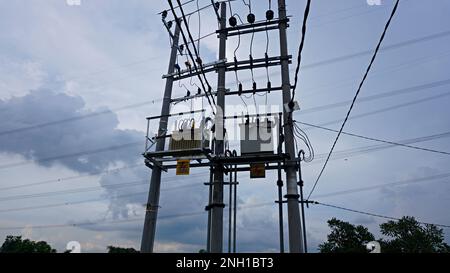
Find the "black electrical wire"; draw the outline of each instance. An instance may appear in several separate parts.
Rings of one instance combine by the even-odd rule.
[[[387,144],[379,144],[375,145],[372,145],[354,148],[338,151],[334,152],[334,157],[329,160],[347,159],[353,156],[362,155],[387,149],[398,147],[397,145]],[[446,138],[450,137],[450,132],[443,132],[445,133],[436,134],[423,137],[408,139],[400,140],[396,142],[406,144],[411,144],[424,142],[439,139]],[[328,153],[324,153],[316,156],[317,159],[326,159]],[[316,161],[315,163],[321,163]]]
[[[376,185],[350,189],[333,192],[321,194],[314,196],[317,198],[334,197],[336,196],[350,194],[357,193],[390,187],[393,187],[414,184],[428,182],[432,180],[438,180],[450,177],[450,173],[444,173],[430,176],[411,179],[393,182],[389,183],[379,184]]]
[[[67,206],[96,202],[110,199],[112,197],[101,197],[103,198],[98,198],[79,201],[72,201],[61,203],[56,203],[52,204],[35,206],[12,208],[2,209],[1,208],[0,213],[14,212],[19,211],[24,211],[40,209],[51,208]],[[122,195],[118,195],[113,197],[115,199],[120,199],[134,196],[145,195],[149,193],[143,192],[141,192],[143,191],[135,193]]]
[[[382,34],[373,55],[368,67],[367,68],[362,80],[359,85],[351,105],[348,111],[337,136],[328,155],[327,159],[324,164],[314,184],[314,185],[307,198],[307,200],[310,198],[316,187],[324,171],[331,156],[339,138],[349,117],[358,96],[374,62],[377,56],[379,50],[386,34],[392,20],[397,10],[399,4],[399,0],[397,0],[394,6],[390,16],[386,24]]]
[[[70,194],[82,193],[87,192],[98,191],[111,188],[115,189],[120,188],[127,187],[144,185],[148,184],[148,180],[143,179],[134,181],[117,183],[104,185],[100,186],[82,187],[71,189],[55,191],[48,191],[36,193],[17,195],[4,196],[0,197],[0,202],[8,201],[12,201],[24,199],[28,199],[44,197],[63,195]],[[164,189],[164,191],[188,188],[194,187],[203,184],[195,183],[191,183],[186,185],[181,185]],[[178,177],[170,177],[163,180],[166,182],[179,180]],[[190,176],[195,177],[202,176],[206,174],[206,172],[201,172]]]
[[[201,16],[200,12],[197,12],[198,16],[198,42],[197,46],[199,55],[200,53],[200,48],[201,42],[200,44],[201,32]],[[201,9],[199,7],[199,0],[196,1],[197,10]]]
[[[302,57],[302,52],[304,47],[307,28],[307,23],[310,10],[311,0],[307,0],[307,2],[304,13],[302,29],[302,36],[298,52],[297,63],[297,67],[296,67],[294,84],[292,90],[292,94],[291,103],[294,101],[295,97],[295,93],[298,83],[298,77],[300,69]]]
[[[191,0],[187,1],[183,3],[182,4],[181,6],[184,6],[195,1],[196,0]],[[164,10],[164,11],[157,13],[160,15],[164,13],[166,13],[170,10]],[[178,9],[180,6],[175,6],[174,9]]]
[[[47,180],[34,182],[26,184],[17,185],[13,186],[9,186],[0,188],[0,191],[3,192],[7,190],[9,190],[23,188],[41,185],[55,183],[61,183],[65,181],[74,180],[82,178],[91,177],[96,176],[102,174],[106,174],[120,172],[120,171],[139,167],[140,167],[144,166],[140,163],[141,164],[137,164],[108,170],[104,171],[97,172],[90,174],[78,175],[74,176],[70,176]]]
[[[102,220],[100,221],[80,222],[76,223],[60,224],[38,225],[31,226],[29,225],[25,226],[7,227],[0,227],[0,230],[21,230],[25,228],[41,229],[54,228],[76,227],[83,226],[88,226],[102,224],[115,224],[140,221],[144,219],[141,217],[133,219],[127,219],[107,221]],[[162,219],[181,218],[191,216],[199,216],[204,214],[204,211],[199,212],[179,213],[181,214],[162,215],[157,218]],[[248,209],[262,207],[271,206],[274,204],[271,202],[269,203],[262,203],[250,205],[241,206],[240,209]]]
[[[315,156],[315,154],[313,146],[308,136],[294,121],[293,132],[295,137],[297,137],[301,139],[304,143],[308,150],[308,155],[306,158],[304,155],[303,161],[307,162],[308,163],[313,161]],[[298,146],[297,149],[298,151]]]
[[[100,111],[95,112],[83,115],[76,116],[64,119],[53,121],[41,123],[34,125],[3,131],[0,132],[0,136],[12,134],[40,128],[50,126],[71,122],[94,117],[107,114],[111,114],[115,112],[146,106],[150,104],[153,104],[158,101],[162,101],[164,99],[156,99],[152,100],[129,105],[124,106],[108,110]]]
[[[182,16],[183,21],[189,38],[192,43],[192,46],[195,54],[197,58],[197,60],[201,60],[199,54],[197,47],[195,46],[195,42],[193,38],[186,20],[186,16],[183,7],[180,7],[180,9]],[[212,88],[207,78],[203,68],[203,64],[199,63],[201,74],[202,74],[208,88],[209,95],[210,95],[214,105],[216,104],[214,97],[211,92]],[[175,18],[177,18],[174,10],[172,9],[173,14]],[[172,0],[168,0],[172,8]],[[180,25],[180,28],[182,32],[184,38],[184,32]],[[176,0],[178,4],[180,4],[180,0]],[[193,58],[194,66],[196,67],[195,61]]]
[[[199,70],[196,64],[195,58],[194,58],[189,46],[187,44],[187,39],[185,34],[182,28],[180,20],[177,16],[173,7],[172,0],[168,0],[168,2],[171,8],[171,10],[175,19],[176,23],[180,29],[180,33],[182,34],[182,37],[185,44],[186,49],[190,57],[193,62],[193,65],[196,71],[200,71]],[[206,96],[213,113],[215,116],[215,113],[213,105],[208,95],[210,92],[207,91],[202,78],[199,73],[197,76],[199,79],[202,86],[202,88]],[[185,24],[186,25],[187,25],[186,18],[187,17],[183,16],[183,20]],[[195,50],[195,42],[193,42],[192,45]],[[212,94],[210,94],[214,103],[215,104]],[[203,76],[205,76],[204,74],[203,72]],[[181,6],[180,9],[182,10]],[[202,70],[202,65],[201,68]]]
[[[343,131],[342,130],[342,134],[363,139],[392,145],[399,146],[412,149],[429,152],[447,155],[450,155],[450,152],[441,151],[432,149],[424,148],[416,146],[405,144],[400,143],[376,138],[350,133]],[[297,123],[316,128],[332,132],[338,132],[340,131],[321,126],[315,125],[309,123],[296,121]]]
[[[450,79],[446,79],[444,80],[440,80],[414,86],[407,87],[393,90],[369,96],[360,97],[358,101],[359,103],[371,101],[394,96],[420,91],[424,91],[428,89],[448,85],[450,84]],[[302,109],[302,114],[307,114],[340,107],[349,105],[352,101],[348,99],[347,101],[343,101],[310,108]]]
[[[103,148],[91,150],[80,152],[55,156],[39,159],[38,159],[31,161],[23,161],[15,163],[11,163],[0,165],[0,169],[4,169],[30,164],[34,162],[46,162],[69,158],[74,157],[99,153],[105,152],[109,152],[120,149],[142,145],[142,142],[133,142],[129,143],[126,143],[118,145],[111,146]]]
[[[233,53],[234,55],[234,61],[237,62],[237,51],[239,50],[241,43],[241,35],[239,29],[238,32],[238,42],[236,48],[235,48]],[[243,90],[242,89],[242,84],[240,80],[239,81],[238,71],[237,69],[234,71],[235,73],[236,84],[239,91]],[[241,23],[242,25],[243,23],[243,21],[239,15],[234,13],[233,12],[231,5],[231,2],[229,6],[230,10],[230,14],[233,16],[237,17]],[[239,94],[239,97],[244,104],[248,115],[248,106],[244,99],[243,99],[241,94]]]
[[[204,35],[203,35],[200,37],[194,40],[194,41],[198,43],[200,41],[204,39],[212,36],[218,34],[215,31]],[[188,45],[193,43],[189,41],[188,41],[187,45],[188,43]],[[185,46],[185,44],[181,44],[184,46]]]
[[[140,142],[136,142],[134,143],[129,143],[121,145],[103,148],[104,149],[91,150],[79,153],[59,155],[57,156],[34,160],[37,162],[44,162],[51,161],[64,158],[67,158],[89,154],[93,154],[102,152],[106,152],[109,150],[114,149],[112,150],[124,148],[129,146],[140,145]],[[450,91],[446,93],[406,103],[370,112],[351,117],[350,119],[360,118],[375,114],[381,113],[387,111],[399,109],[401,107],[405,107],[414,104],[422,103],[426,101],[439,98],[450,95]],[[13,163],[4,165],[0,165],[0,169],[4,169],[33,163],[29,161],[22,161],[24,162]],[[328,122],[314,126],[325,126],[337,123],[343,120],[337,120],[335,121]],[[248,99],[251,97],[245,97]]]
[[[83,119],[105,114],[111,114],[112,112],[135,108],[158,102],[164,99],[158,99],[152,100],[141,103],[129,105],[114,109],[92,113],[93,114],[82,115],[75,117],[33,125],[16,129],[5,131],[0,132],[0,136],[10,134],[16,133],[39,128],[49,126],[70,122],[77,121]],[[394,49],[421,42],[435,39],[444,37],[450,35],[450,31],[445,31],[433,35],[425,36],[380,48],[380,51]],[[327,60],[312,64],[303,66],[302,70],[303,69],[311,68],[343,61],[357,57],[364,56],[373,51],[365,51]],[[121,66],[125,66],[132,65],[136,63],[141,63],[146,61],[148,59],[124,65]],[[217,34],[214,32],[208,35],[212,35]],[[309,111],[309,109],[305,109],[304,111]]]
[[[369,216],[391,220],[395,220],[398,221],[402,219],[398,218],[384,215],[367,212],[359,210],[351,209],[339,206],[323,203],[314,201],[313,204],[320,205],[337,209],[344,210],[350,212],[361,214]],[[421,222],[419,221],[417,222],[423,225],[433,225],[439,227],[446,228],[450,228],[450,225],[439,224],[433,223]]]
[[[438,94],[433,96],[429,96],[424,98],[412,101],[406,103],[398,104],[391,106],[372,111],[352,116],[352,117],[348,118],[348,120],[352,120],[369,116],[390,111],[397,110],[401,108],[408,107],[412,105],[420,104],[428,101],[435,100],[441,98],[450,96],[450,92],[446,92],[444,93]],[[339,123],[342,123],[343,119],[338,119],[340,120],[336,120],[318,124],[320,126],[326,126]]]
[[[244,5],[248,7],[250,14],[252,12],[251,1],[252,0],[249,0],[249,3],[248,3],[244,0],[242,0],[244,4]]]

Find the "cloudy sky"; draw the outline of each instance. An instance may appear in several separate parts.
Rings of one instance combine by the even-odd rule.
[[[85,252],[102,252],[109,245],[139,248],[150,171],[144,166],[142,156],[146,126],[145,117],[159,113],[164,84],[161,77],[167,70],[170,41],[158,12],[168,8],[167,1],[120,0],[82,0],[79,6],[68,5],[66,0],[0,0],[0,242],[8,235],[21,235],[34,240],[45,240],[62,252],[69,241],[80,241]],[[384,42],[384,49],[380,52],[344,131],[370,137],[399,142],[444,152],[450,152],[449,106],[450,30],[450,1],[402,0]],[[446,154],[388,145],[343,135],[312,198],[320,202],[396,217],[411,215],[424,222],[449,224],[450,187],[448,183],[450,158]],[[299,86],[296,97],[302,109],[295,114],[295,120],[338,130],[393,6],[394,0],[383,0],[380,5],[368,5],[366,0],[320,0],[312,3]],[[156,250],[163,252],[196,252],[205,246],[207,190],[203,183],[209,178],[206,170],[195,170],[189,178],[177,179],[173,173],[164,174]],[[247,173],[239,176],[238,251],[278,251],[277,209],[272,204],[276,197],[276,177],[269,173],[266,180],[250,180]],[[309,249],[314,252],[329,232],[325,221],[333,217],[365,225],[378,236],[378,226],[383,220],[321,206],[311,206],[306,213]],[[239,47],[237,37],[228,39],[227,59],[246,59],[250,53],[255,57],[263,58],[268,43],[270,57],[279,54],[277,32],[255,34],[252,50],[249,36],[242,37]],[[303,165],[305,192],[309,192],[337,133],[302,125],[314,146],[316,157],[314,161]],[[287,0],[288,12],[292,16],[289,31],[289,50],[296,56],[305,1]],[[210,8],[190,17],[190,26],[195,37],[210,34],[218,25]],[[217,58],[217,40],[214,35],[202,40],[199,51],[206,63]],[[174,85],[174,97],[184,96],[187,89],[196,92],[196,78]],[[280,96],[271,94],[267,97],[255,97],[257,106],[280,106]],[[263,18],[269,4],[267,0],[253,0],[253,10],[257,18]],[[229,106],[252,107],[256,102],[250,97],[229,99]],[[249,11],[241,0],[232,3],[233,12],[245,18]],[[254,79],[261,87],[267,84],[266,70],[254,70]],[[237,76],[247,90],[251,85],[251,73],[243,72]],[[269,78],[273,86],[279,85],[279,69],[270,68]],[[227,77],[227,88],[236,89],[235,75],[231,72]],[[195,1],[185,7],[187,12],[197,9]],[[196,100],[194,107],[207,106],[206,101]],[[200,7],[209,4],[209,0],[198,0]],[[191,108],[190,103],[180,103],[177,107]],[[209,79],[215,87],[216,76],[210,74]],[[446,229],[446,241],[450,242],[449,233]],[[185,63],[181,55],[178,62]]]

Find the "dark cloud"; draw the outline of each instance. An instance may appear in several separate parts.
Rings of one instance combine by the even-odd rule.
[[[143,133],[133,130],[121,130],[117,128],[119,122],[116,115],[107,109],[98,109],[94,112],[85,108],[85,103],[82,98],[46,90],[39,90],[22,97],[16,97],[0,102],[1,115],[0,122],[1,132],[14,132],[10,133],[0,133],[0,152],[20,154],[28,160],[33,160],[44,166],[50,166],[58,163],[76,171],[90,173],[101,171],[114,163],[123,162],[127,164],[140,159],[141,146],[136,144],[143,140]],[[46,126],[35,126],[39,124],[61,120],[69,120],[75,117],[90,115],[98,111],[106,113],[88,117]],[[101,149],[108,147],[115,147],[109,151],[83,154],[77,156],[59,158],[57,156]],[[28,130],[12,131],[27,127],[34,127]],[[46,160],[53,157],[57,157],[55,160]]]

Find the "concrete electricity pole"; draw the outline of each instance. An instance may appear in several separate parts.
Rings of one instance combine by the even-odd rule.
[[[154,242],[155,238],[157,217],[159,204],[161,177],[162,168],[155,167],[152,171],[150,187],[146,209],[146,213],[144,223],[143,234],[141,244],[141,253],[153,253]],[[173,77],[167,77],[166,82],[161,114],[162,117],[159,124],[158,136],[166,135],[168,124],[168,120],[170,112],[171,98],[172,100]],[[171,74],[175,72],[175,67],[179,42],[180,29],[177,23],[176,24],[169,63],[168,74]],[[166,138],[157,138],[156,143],[155,151],[164,151]]]
[[[223,201],[224,179],[223,164],[219,163],[215,167],[214,171],[213,192],[211,208],[211,232],[210,251],[213,253],[222,253],[223,249],[223,210],[224,206]],[[215,122],[216,134],[215,156],[224,156],[224,125],[225,103],[225,92],[226,66],[222,66],[218,68],[217,104],[216,117]],[[226,45],[227,35],[225,32],[221,32],[219,36],[219,60],[225,60],[226,56]],[[222,1],[220,8],[220,29],[226,29],[226,3]]]
[[[206,73],[217,71],[218,76],[217,89],[217,100],[214,126],[215,130],[214,157],[207,156],[210,164],[194,163],[190,167],[203,167],[207,166],[211,168],[209,203],[207,207],[209,211],[208,217],[207,246],[208,251],[214,253],[223,253],[224,185],[224,166],[236,165],[236,174],[239,165],[247,165],[239,171],[246,171],[248,164],[264,162],[268,169],[274,169],[271,163],[277,163],[278,174],[279,198],[278,203],[283,205],[281,173],[283,168],[286,173],[286,181],[287,191],[285,196],[287,205],[288,218],[289,252],[294,253],[305,253],[302,231],[302,224],[299,205],[299,194],[297,174],[297,160],[295,151],[291,103],[293,99],[291,95],[292,89],[290,82],[289,66],[292,56],[288,55],[287,34],[288,21],[285,0],[278,0],[278,19],[274,19],[273,12],[266,13],[266,21],[255,22],[253,14],[247,18],[248,24],[237,25],[236,20],[230,22],[231,27],[227,29],[227,1],[217,2],[220,6],[213,5],[218,19],[220,27],[217,31],[219,39],[219,61],[212,64],[202,64],[201,72],[188,70],[175,72],[175,67],[179,41],[179,35],[181,34],[193,62],[196,63],[189,49],[185,34],[177,20],[175,32],[171,35],[173,40],[159,127],[158,136],[166,136],[172,98],[172,89],[174,81],[185,79],[197,75],[202,82],[201,75],[206,80]],[[270,156],[238,156],[226,162],[224,145],[225,127],[225,97],[229,95],[240,95],[244,93],[254,93],[276,91],[282,91],[283,113],[283,123],[280,128],[279,137],[283,135],[284,129],[284,154],[280,145],[277,154]],[[249,60],[226,62],[226,49],[227,37],[248,34],[279,29],[280,49],[280,56],[269,57],[266,51],[265,59],[255,59],[251,55]],[[226,93],[226,71],[244,70],[281,65],[281,87],[272,87],[269,80],[267,88],[257,89],[255,84],[252,90],[242,90],[242,84],[236,92],[230,91]],[[147,159],[146,163],[153,162],[153,168],[144,225],[141,247],[141,252],[146,253],[153,252],[160,193],[161,175],[162,170],[155,162],[154,158],[162,157],[160,152],[153,156],[147,152],[143,154]],[[282,205],[279,209],[280,217],[280,252],[284,251]],[[156,145],[155,152],[164,151],[165,137],[156,138]],[[169,3],[175,19],[177,17],[170,1]],[[165,169],[176,167],[172,165],[166,165]],[[186,30],[190,36],[188,24]],[[205,89],[204,97],[208,95]],[[181,4],[180,8],[184,16]],[[194,40],[192,45],[195,49]]]
[[[297,179],[297,172],[295,164],[295,152],[292,117],[292,113],[288,112],[285,107],[283,107],[285,143],[285,153],[289,154],[289,162],[287,162],[286,173],[286,178],[287,194],[286,194],[288,210],[288,223],[289,245],[289,249],[291,253],[303,253],[304,251],[303,242],[301,234],[302,230],[302,224],[300,219],[299,198]],[[281,69],[283,100],[283,106],[291,102],[291,89],[289,71],[288,51],[287,40],[287,22],[283,19],[287,19],[285,0],[278,0],[278,6],[279,18],[281,21],[279,27],[281,65]]]

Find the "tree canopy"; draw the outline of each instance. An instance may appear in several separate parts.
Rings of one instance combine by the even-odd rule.
[[[376,240],[373,234],[369,232],[367,228],[361,225],[355,226],[347,222],[333,218],[327,222],[331,229],[331,233],[327,237],[328,241],[318,246],[321,253],[368,253],[365,246],[368,242]]]
[[[443,230],[436,227],[436,226],[429,224],[423,225],[417,222],[417,220],[413,217],[404,217],[398,221],[389,221],[380,225],[381,233],[390,239],[386,240],[380,240],[383,252],[394,253],[450,253],[450,246],[444,242],[444,237]]]
[[[110,246],[108,246],[107,249],[108,249],[108,253],[114,254],[115,253],[139,253],[139,251],[138,251],[133,248],[125,248]]]
[[[35,242],[37,241],[32,241],[28,239],[23,240],[21,236],[7,236],[3,244],[0,248],[0,253],[56,253],[56,250],[51,247],[50,245],[43,241]]]
[[[431,224],[421,224],[413,217],[406,216],[396,221],[392,220],[380,225],[381,234],[385,237],[377,240],[380,244],[382,253],[450,253],[450,247],[445,241],[443,230]],[[374,235],[365,227],[360,225],[356,226],[347,222],[334,218],[328,221],[331,232],[327,237],[327,241],[319,245],[319,251],[322,253],[367,253],[366,244],[375,240]]]

